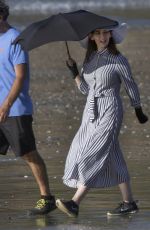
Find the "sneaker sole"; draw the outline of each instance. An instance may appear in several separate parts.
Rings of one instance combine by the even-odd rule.
[[[131,214],[134,214],[138,212],[138,210],[134,210],[136,211],[126,212],[128,213],[117,214],[113,214],[109,212],[107,212],[107,216],[119,216]]]
[[[76,217],[78,216],[70,212],[69,211],[61,201],[62,200],[56,200],[56,204],[57,208],[66,214],[70,217]]]
[[[46,215],[51,212],[54,211],[57,207],[56,206],[50,210],[46,211],[40,212],[38,209],[34,211],[30,210],[27,211],[27,216],[31,216],[42,215]]]

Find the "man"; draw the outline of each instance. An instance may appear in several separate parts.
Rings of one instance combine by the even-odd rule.
[[[32,215],[37,214],[46,214],[56,208],[55,203],[55,197],[51,195],[49,187],[47,174],[45,165],[43,160],[39,154],[36,149],[35,140],[32,128],[32,104],[31,99],[28,93],[29,87],[29,71],[28,58],[27,54],[21,49],[20,45],[12,45],[12,41],[18,36],[19,32],[8,24],[7,19],[9,15],[9,8],[4,1],[0,1],[0,154],[5,155],[7,151],[9,146],[10,146],[17,157],[22,157],[27,163],[31,169],[34,176],[39,187],[41,195],[41,199],[37,203],[36,207],[32,209],[28,212]]]

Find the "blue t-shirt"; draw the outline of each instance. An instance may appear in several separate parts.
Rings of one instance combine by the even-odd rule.
[[[32,114],[33,110],[32,102],[28,92],[29,90],[29,65],[28,56],[26,52],[22,50],[20,45],[19,44],[15,45],[12,44],[13,40],[19,35],[19,31],[18,31],[14,28],[10,28],[8,31],[0,36],[0,107],[9,93],[16,77],[15,71],[14,67],[19,64],[27,63],[28,69],[27,74],[24,80],[23,86],[21,91],[15,102],[13,104],[11,108],[8,116],[16,116],[27,115]]]

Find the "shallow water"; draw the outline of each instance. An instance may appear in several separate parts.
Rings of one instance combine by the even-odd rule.
[[[11,160],[1,162],[1,168],[0,172],[1,176],[0,183],[0,229],[33,229],[52,229],[85,230],[83,229],[90,230],[114,230],[132,229],[141,230],[150,229],[150,206],[149,183],[149,162],[144,160],[143,162],[136,160],[136,164],[132,158],[132,162],[128,164],[131,172],[133,189],[135,195],[135,199],[139,199],[139,203],[140,211],[136,214],[130,216],[107,218],[106,212],[115,206],[121,200],[117,188],[92,190],[82,204],[80,210],[80,216],[76,219],[71,219],[64,214],[57,210],[46,216],[42,217],[30,217],[26,214],[28,209],[32,207],[33,203],[38,199],[38,193],[36,186],[32,177],[27,170],[26,166],[23,161],[19,160],[15,161]],[[59,157],[52,157],[51,161],[45,158],[49,174],[49,179],[52,185],[52,190],[56,197],[71,198],[71,194],[73,194],[73,190],[70,190],[62,185],[61,178],[61,171],[63,171],[63,164],[60,164]],[[3,176],[1,172],[5,173]]]
[[[106,212],[113,208],[122,200],[117,187],[106,189],[95,189],[91,190],[82,204],[80,210],[80,216],[76,219],[67,217],[66,215],[57,210],[43,217],[31,217],[27,216],[27,210],[31,208],[39,197],[37,186],[28,168],[22,160],[14,158],[11,152],[6,156],[8,157],[1,156],[0,161],[0,229],[9,229],[14,230],[31,229],[60,230],[58,229],[71,230],[125,230],[123,229],[141,230],[150,229],[150,196],[149,189],[150,185],[149,181],[150,169],[150,160],[149,129],[148,125],[139,126],[134,118],[132,121],[132,125],[128,125],[128,119],[132,118],[132,113],[129,109],[129,116],[126,116],[121,132],[120,140],[132,179],[132,187],[135,199],[140,201],[138,203],[140,210],[137,214],[122,217],[108,218],[107,219]],[[53,123],[50,125],[46,118],[42,120],[40,119],[41,113],[36,117],[38,121],[38,125],[36,125],[36,118],[35,121],[34,127],[37,138],[38,147],[43,156],[46,163],[52,192],[58,198],[70,199],[74,191],[73,189],[68,188],[62,184],[62,178],[66,154],[71,139],[78,125],[79,121],[76,124],[71,130],[67,120],[59,121],[60,117],[58,111],[53,118]],[[54,123],[57,121],[58,126]],[[51,130],[49,129],[49,125],[51,126]]]

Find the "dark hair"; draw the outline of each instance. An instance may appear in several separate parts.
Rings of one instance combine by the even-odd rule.
[[[7,20],[7,19],[9,15],[9,7],[5,2],[4,0],[0,0],[0,16],[4,17],[3,18],[3,20]]]
[[[89,59],[91,55],[94,51],[97,51],[97,46],[94,40],[91,40],[89,37],[88,42],[88,44],[86,53],[84,61],[84,63],[89,61]],[[117,48],[115,43],[113,39],[113,37],[111,37],[109,41],[109,43],[107,47],[108,51],[113,54],[116,55],[120,54],[119,53],[119,50]],[[92,34],[94,33],[93,31]]]

